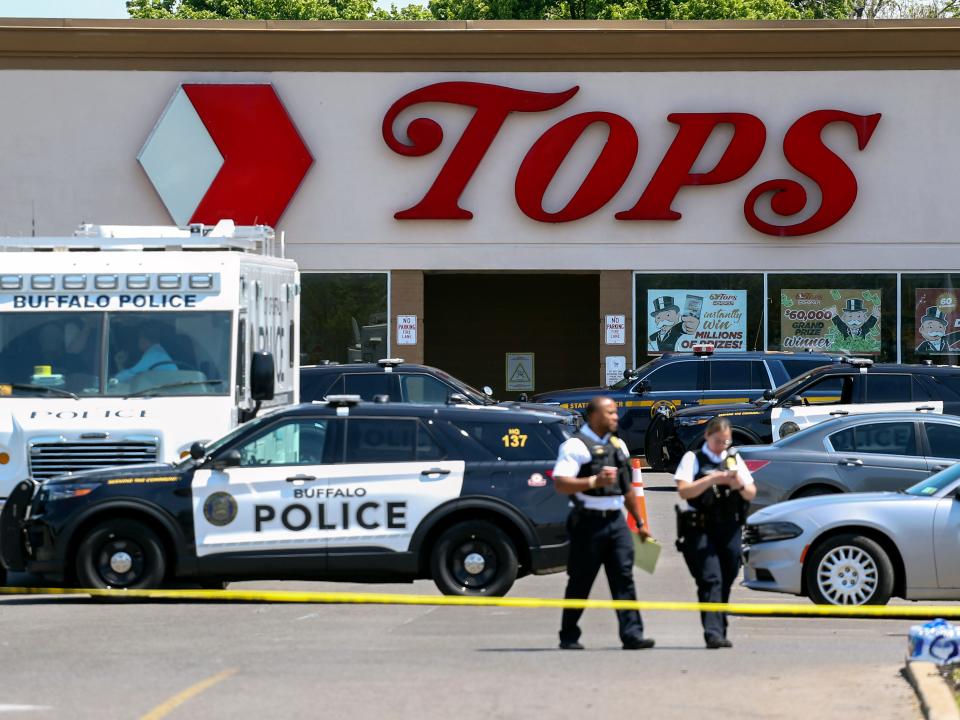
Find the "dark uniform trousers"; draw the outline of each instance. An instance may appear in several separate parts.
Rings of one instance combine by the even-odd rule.
[[[574,510],[568,518],[567,527],[570,538],[570,552],[567,566],[568,578],[565,599],[586,599],[602,565],[604,569],[613,600],[636,600],[633,576],[634,551],[631,533],[620,511],[602,514],[586,511]],[[643,638],[643,626],[639,612],[635,610],[618,610],[617,615],[621,642],[628,643]],[[560,637],[561,642],[577,642],[581,633],[578,622],[583,613],[583,609],[565,609],[562,614]]]
[[[729,601],[731,589],[739,573],[741,560],[741,524],[737,522],[717,522],[705,528],[689,530],[685,534],[682,549],[685,561],[697,584],[698,600],[702,602],[725,603]],[[710,636],[725,638],[727,631],[727,613],[713,612],[701,612],[701,618],[705,637]]]

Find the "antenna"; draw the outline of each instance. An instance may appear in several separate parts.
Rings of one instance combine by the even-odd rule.
[[[36,219],[35,200],[31,200],[32,214],[32,231],[31,233],[32,237],[36,237]]]

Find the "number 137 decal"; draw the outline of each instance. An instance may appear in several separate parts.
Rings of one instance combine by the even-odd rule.
[[[509,428],[506,434],[501,438],[505,448],[521,448],[525,447],[526,442],[529,436],[525,434],[521,434],[519,428]]]

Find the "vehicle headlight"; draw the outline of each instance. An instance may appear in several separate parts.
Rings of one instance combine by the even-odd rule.
[[[794,523],[782,521],[748,525],[748,530],[746,534],[749,538],[750,542],[757,543],[791,539],[797,537],[802,534],[803,529]]]
[[[706,424],[711,419],[708,417],[675,417],[675,425],[682,427],[697,426]]]
[[[43,488],[41,494],[41,500],[45,502],[49,502],[85,496],[89,494],[99,487],[99,483],[88,484],[51,485]]]

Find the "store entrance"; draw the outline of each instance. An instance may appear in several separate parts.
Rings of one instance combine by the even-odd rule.
[[[567,387],[599,385],[599,274],[458,274],[427,274],[424,278],[424,319],[425,361],[477,387],[490,384],[497,399],[515,399],[521,391],[507,391],[507,354],[533,353],[533,394]],[[522,382],[530,367],[523,358],[514,358],[510,366],[516,381]]]

